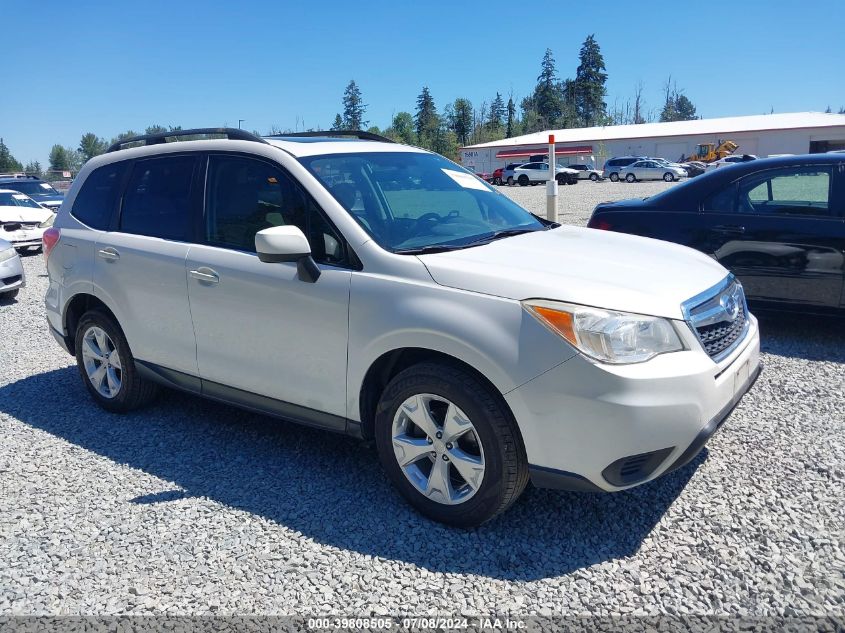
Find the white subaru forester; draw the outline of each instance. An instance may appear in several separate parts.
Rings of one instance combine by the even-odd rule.
[[[759,371],[759,335],[739,283],[718,263],[691,249],[645,238],[558,225],[537,218],[453,162],[435,154],[360,132],[343,137],[293,135],[263,139],[235,129],[204,129],[133,138],[85,164],[43,241],[50,281],[46,301],[50,329],[60,344],[76,357],[81,376],[94,400],[109,411],[123,412],[144,404],[164,385],[294,421],[375,440],[383,466],[401,494],[423,514],[460,527],[480,524],[513,504],[527,484],[564,489],[616,491],[646,482],[685,464],[696,455],[754,381]]]

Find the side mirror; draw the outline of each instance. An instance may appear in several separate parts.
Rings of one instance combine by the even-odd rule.
[[[320,275],[319,269],[311,256],[311,249],[308,241],[300,228],[290,225],[273,227],[259,231],[255,236],[256,251],[261,262],[267,263],[296,262],[299,279],[311,283],[316,282]]]

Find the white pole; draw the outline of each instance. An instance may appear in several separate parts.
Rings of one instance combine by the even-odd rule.
[[[553,222],[557,222],[557,210],[558,184],[556,178],[555,140],[553,135],[549,134],[549,178],[547,184],[547,219]]]

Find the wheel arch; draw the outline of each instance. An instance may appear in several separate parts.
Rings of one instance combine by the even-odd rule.
[[[65,342],[71,355],[75,355],[75,331],[80,318],[87,312],[93,309],[97,309],[102,311],[108,315],[121,327],[114,313],[102,300],[92,294],[82,292],[75,295],[68,301],[63,313],[62,322],[64,333]]]
[[[481,372],[465,361],[442,351],[418,347],[406,347],[394,349],[384,353],[373,362],[365,373],[359,392],[358,402],[362,433],[365,438],[372,438],[376,409],[380,396],[391,379],[405,369],[414,365],[426,362],[440,363],[466,371],[487,388],[497,399],[505,412],[516,422],[514,415],[501,392],[492,381]]]

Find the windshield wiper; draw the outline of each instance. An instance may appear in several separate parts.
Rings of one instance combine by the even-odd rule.
[[[445,245],[441,244],[439,245],[432,245],[416,248],[395,250],[394,253],[401,254],[416,255],[438,253],[462,249],[467,247],[471,244],[455,245]]]
[[[476,245],[493,241],[498,239],[539,231],[547,230],[554,227],[549,226],[541,229],[531,228],[518,228],[504,229],[481,237],[469,243],[471,245]]]

